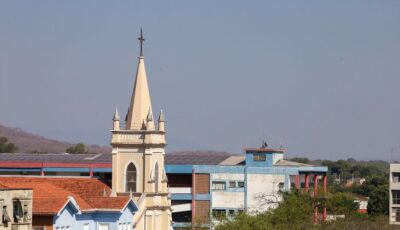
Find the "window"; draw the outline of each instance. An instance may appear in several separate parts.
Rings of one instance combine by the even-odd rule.
[[[226,183],[224,182],[212,182],[212,190],[226,190]]]
[[[126,186],[125,191],[128,192],[136,192],[136,186],[137,180],[136,182],[137,175],[137,171],[135,165],[132,163],[130,163],[127,168],[126,175]]]
[[[229,184],[229,188],[236,188],[236,182],[234,181],[230,181]]]
[[[70,226],[59,226],[55,228],[57,229],[55,230],[70,230]]]
[[[89,230],[89,226],[90,227],[89,223],[85,223],[83,226],[83,230]]]
[[[99,223],[98,228],[98,230],[108,230],[109,228],[109,224],[105,223]]]
[[[393,183],[399,183],[400,181],[400,173],[396,172],[394,172],[393,174],[392,172]]]
[[[284,183],[282,182],[281,181],[278,185],[279,189],[279,191],[283,191],[284,187]]]
[[[13,200],[13,214],[14,222],[19,223],[21,223],[23,220],[23,214],[22,205],[20,200]]]
[[[396,208],[396,222],[400,222],[400,208]]]
[[[159,193],[158,192],[159,188],[158,189],[159,181],[159,170],[158,163],[156,163],[154,172],[155,176],[154,175],[155,185],[155,192]]]
[[[264,154],[254,154],[253,157],[253,161],[266,161],[266,155]]]
[[[395,204],[400,204],[400,190],[392,190],[392,203]]]
[[[213,211],[212,209],[212,214],[213,218],[220,219],[225,218],[226,216],[226,211],[223,209],[214,209]]]
[[[122,223],[119,223],[118,226],[118,230],[122,230]]]
[[[238,183],[238,186],[236,187],[240,188],[244,188],[244,183],[245,182],[241,181],[236,182]]]
[[[232,217],[235,216],[235,210],[230,209],[229,211],[228,209],[228,215]]]

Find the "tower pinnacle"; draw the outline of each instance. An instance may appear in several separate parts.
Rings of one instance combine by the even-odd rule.
[[[138,39],[140,43],[140,56],[143,56],[143,43],[145,40],[144,36],[143,38],[143,33],[141,28],[140,33],[140,37],[138,37]]]
[[[149,112],[152,114],[151,102],[148,84],[143,55],[142,50],[143,41],[144,41],[142,30],[138,39],[140,42],[140,56],[138,62],[135,81],[132,96],[127,118],[126,125],[126,129],[131,130],[139,130],[143,129],[143,123],[146,124],[146,119]]]

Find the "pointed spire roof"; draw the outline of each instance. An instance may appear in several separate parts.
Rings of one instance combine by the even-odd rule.
[[[148,113],[152,113],[152,109],[150,96],[147,78],[144,61],[144,57],[140,55],[138,62],[135,82],[134,86],[126,123],[126,130],[141,130],[143,122],[146,120]],[[140,39],[141,47],[144,40],[142,33]]]
[[[113,121],[119,121],[120,119],[119,113],[117,108],[116,106],[115,112],[113,117]]]
[[[149,121],[153,121],[153,115],[151,109],[149,109],[146,120]]]
[[[163,110],[161,110],[159,115],[158,120],[160,122],[164,122],[165,120]]]

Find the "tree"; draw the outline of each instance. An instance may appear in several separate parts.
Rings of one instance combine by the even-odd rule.
[[[66,149],[66,152],[72,154],[85,154],[89,152],[87,151],[85,146],[84,143],[81,142],[79,143],[74,146],[72,146]]]
[[[254,215],[242,214],[238,215],[233,221],[225,221],[221,224],[216,226],[216,230],[228,230],[232,229],[249,230],[257,230],[280,229],[309,229],[313,226],[312,222],[313,204],[313,199],[309,194],[296,191],[289,193],[281,193],[283,201],[274,209]]]
[[[387,184],[378,187],[374,189],[371,193],[369,197],[368,205],[367,209],[369,214],[375,215],[378,214],[388,214],[389,206],[389,188]]]
[[[296,191],[289,193],[282,193],[283,200],[276,209],[272,210],[268,218],[269,222],[274,226],[274,229],[293,229],[293,226],[297,226],[300,228],[308,229],[308,226],[312,226],[313,202],[313,198],[307,193]]]
[[[387,185],[388,184],[388,180],[386,177],[380,176],[371,176],[373,177],[368,177],[364,183],[362,185],[353,187],[353,192],[361,195],[367,197],[369,197],[374,190],[378,187],[383,185]]]
[[[18,147],[12,143],[8,143],[8,139],[5,137],[0,137],[0,153],[15,153],[18,149]]]
[[[354,201],[354,200],[351,196],[346,193],[336,193],[327,198],[327,208],[329,213],[341,215],[339,214],[349,214],[353,213],[357,210],[358,206]]]

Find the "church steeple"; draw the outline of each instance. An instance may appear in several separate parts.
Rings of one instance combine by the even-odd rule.
[[[125,129],[120,127],[120,117],[116,109],[113,119],[113,126],[111,139],[112,153],[112,196],[130,196],[137,202],[141,202],[139,209],[134,217],[135,225],[135,229],[162,230],[167,230],[171,229],[171,205],[167,182],[165,178],[161,179],[165,173],[164,164],[164,160],[166,141],[166,134],[164,124],[164,116],[162,111],[157,120],[154,119],[146,73],[143,54],[143,42],[144,40],[142,30],[139,37],[140,45],[140,54],[138,61],[136,75],[131,100],[126,118]],[[154,124],[158,122],[157,128]]]
[[[138,59],[137,71],[131,100],[126,123],[126,130],[141,130],[143,127],[143,123],[147,123],[146,119],[149,112],[152,114],[152,109],[150,95],[148,85],[147,77],[145,67],[143,54],[143,50],[142,46],[145,39],[141,30],[141,34],[138,39],[140,42],[140,55]]]

